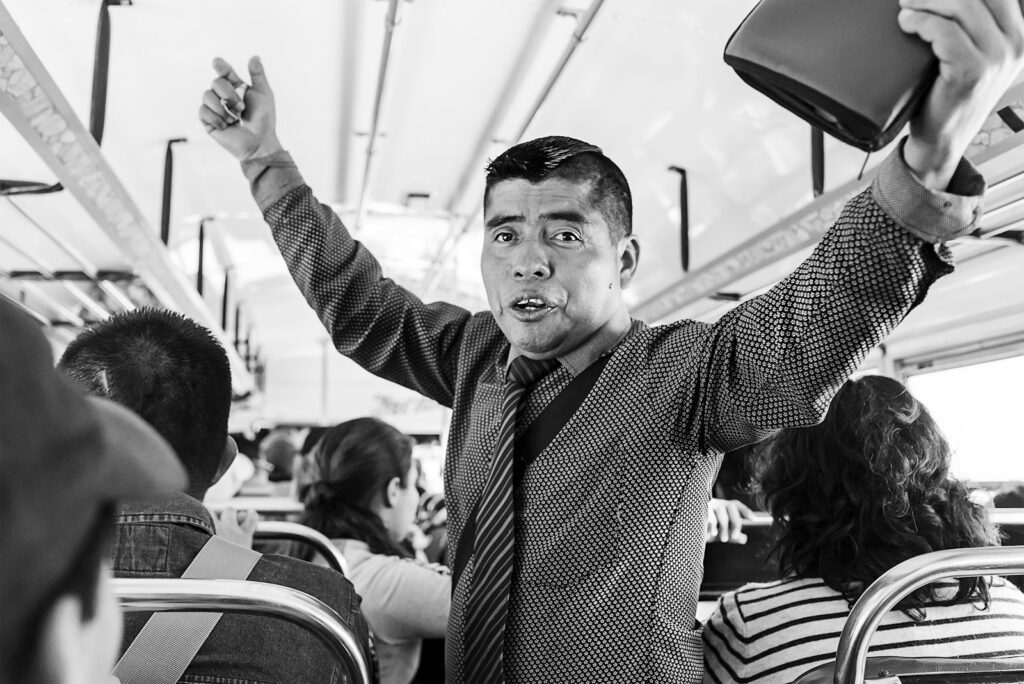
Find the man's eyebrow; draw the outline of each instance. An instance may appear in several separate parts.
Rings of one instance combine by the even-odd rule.
[[[487,220],[485,224],[485,228],[490,229],[509,222],[521,222],[525,220],[524,216],[520,214],[498,214]]]
[[[548,221],[562,221],[576,223],[587,223],[588,219],[583,213],[572,210],[563,210],[540,214],[540,219]]]

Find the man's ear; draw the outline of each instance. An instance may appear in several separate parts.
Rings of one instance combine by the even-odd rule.
[[[211,482],[211,485],[216,483],[221,479],[233,462],[238,453],[238,449],[237,444],[231,436],[228,436],[225,443],[217,470]]]
[[[401,487],[399,477],[392,477],[389,481],[385,489],[384,506],[388,508],[394,507],[397,503]]]
[[[620,258],[620,288],[625,289],[629,284],[635,275],[638,265],[640,253],[640,245],[636,236],[631,234],[626,236],[621,239],[619,244]]]

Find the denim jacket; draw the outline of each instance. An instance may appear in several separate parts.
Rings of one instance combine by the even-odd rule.
[[[346,668],[331,655],[314,634],[280,619],[249,615],[225,613],[179,682],[191,684],[282,684],[296,682],[353,682]],[[120,578],[178,578],[214,532],[213,518],[200,502],[184,494],[178,494],[162,502],[132,503],[122,506],[118,516],[113,559],[114,575]],[[277,584],[300,590],[321,600],[332,607],[355,631],[370,663],[368,631],[360,610],[360,599],[349,581],[337,572],[284,556],[263,555],[249,575],[250,580]],[[122,654],[152,614],[147,613],[126,613]]]

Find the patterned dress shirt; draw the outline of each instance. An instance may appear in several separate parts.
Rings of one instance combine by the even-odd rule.
[[[531,390],[524,412],[532,418],[588,363],[609,350],[612,358],[579,410],[527,470],[516,494],[516,553],[505,642],[505,669],[508,682],[701,682],[703,668],[701,633],[694,619],[702,568],[707,501],[723,452],[763,438],[779,428],[818,422],[835,391],[870,350],[923,298],[931,282],[951,269],[948,249],[932,243],[972,230],[985,182],[964,161],[946,194],[920,187],[897,153],[885,163],[873,187],[851,200],[833,227],[799,269],[767,292],[735,308],[713,325],[685,320],[652,328],[638,322],[613,348],[581,348]],[[371,372],[428,396],[453,411],[444,470],[451,555],[454,559],[466,520],[483,488],[500,421],[502,386],[510,348],[489,311],[475,314],[444,302],[427,304],[382,275],[378,262],[347,231],[331,209],[317,202],[285,152],[242,164],[293,278],[329,332],[337,349]],[[474,564],[471,557],[453,593],[446,645],[448,682],[461,682],[462,632]]]

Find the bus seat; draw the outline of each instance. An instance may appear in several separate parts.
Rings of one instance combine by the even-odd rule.
[[[341,573],[347,577],[349,575],[346,561],[340,550],[322,533],[307,526],[298,523],[279,521],[261,521],[257,523],[253,539],[262,541],[277,540],[296,542],[310,547],[324,558],[329,567]],[[295,554],[289,554],[304,558],[308,556]]]
[[[236,580],[128,579],[113,579],[113,591],[125,612],[222,612],[247,613],[280,618],[306,629],[316,635],[356,677],[355,684],[371,684],[370,667],[356,636],[342,621],[336,612],[324,603],[300,591],[274,584]]]
[[[923,658],[901,657],[869,657],[865,664],[865,684],[934,683],[957,684],[972,682],[981,682],[1007,684],[1024,682],[1024,658]],[[804,674],[797,680],[797,684],[832,684],[836,664],[830,661]]]
[[[778,579],[779,575],[777,561],[769,557],[772,541],[772,518],[770,514],[758,512],[751,521],[744,521],[743,532],[749,537],[745,544],[722,543],[715,541],[706,544],[704,557],[703,574],[699,597],[701,601],[715,601],[724,593],[735,590],[750,582],[768,582]]]
[[[893,609],[902,598],[917,588],[945,579],[973,576],[1004,575],[1024,572],[1024,546],[953,549],[923,554],[905,561],[886,572],[870,585],[858,600],[847,619],[839,641],[835,660],[810,671],[797,680],[797,684],[808,684],[831,681],[837,684],[894,684],[898,682],[1024,682],[1024,658],[989,659],[895,658],[873,658],[872,676],[867,676],[866,655],[870,639],[886,613]],[[897,662],[906,669],[895,670]]]
[[[735,590],[750,582],[769,582],[780,578],[777,561],[769,555],[773,540],[771,515],[763,512],[756,512],[753,520],[744,522],[743,532],[749,537],[747,543],[742,545],[711,542],[705,548],[704,571],[699,597],[701,601],[714,602],[724,593]],[[989,518],[1001,529],[1003,546],[1024,545],[1024,508],[997,508],[989,510]],[[1010,574],[1006,578],[1024,590],[1024,576]]]
[[[1024,508],[994,508],[989,511],[990,518],[999,528],[1004,546],[1017,546],[1024,545]],[[1024,575],[1007,575],[1008,579],[1024,591]]]

